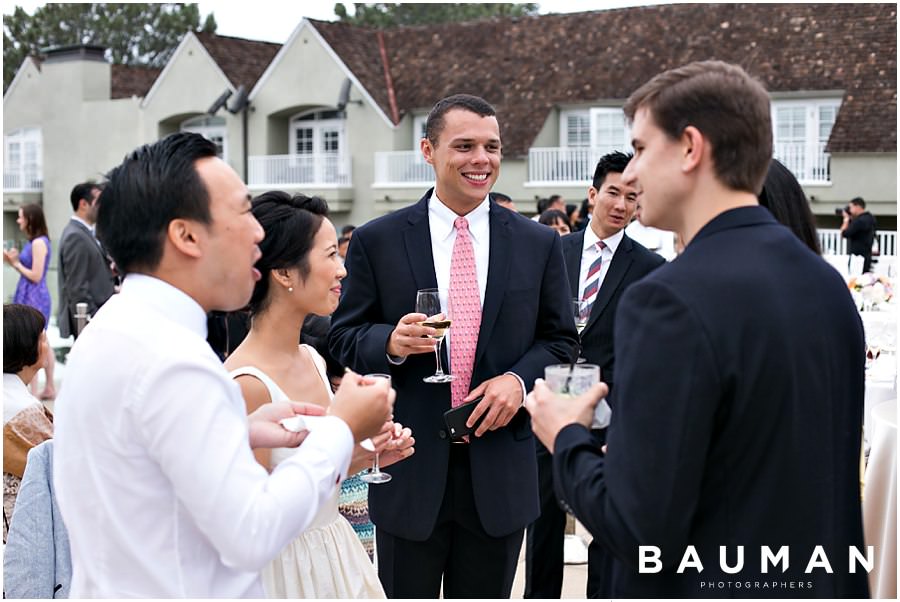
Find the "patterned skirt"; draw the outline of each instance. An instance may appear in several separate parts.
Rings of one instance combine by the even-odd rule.
[[[368,484],[360,479],[360,475],[356,474],[346,479],[341,486],[338,508],[340,514],[344,516],[351,525],[371,560],[374,556],[374,524],[369,520],[368,505]]]

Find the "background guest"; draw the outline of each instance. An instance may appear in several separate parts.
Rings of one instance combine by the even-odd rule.
[[[562,236],[569,234],[571,231],[571,224],[566,214],[560,211],[554,209],[550,209],[543,212],[540,216],[538,221],[542,224],[548,226],[558,232]]]
[[[512,198],[507,195],[503,193],[497,192],[491,192],[490,195],[491,199],[499,205],[506,208],[511,210],[517,212],[518,210]]]
[[[767,208],[777,220],[792,230],[796,236],[817,255],[821,255],[821,251],[814,218],[804,191],[794,175],[781,163],[773,158],[768,169],[762,190],[758,197],[760,205]]]
[[[20,273],[20,278],[13,296],[13,303],[29,305],[39,310],[45,318],[45,331],[49,323],[51,307],[51,300],[46,281],[46,277],[50,262],[51,246],[43,210],[39,205],[29,204],[19,208],[17,223],[21,231],[28,237],[28,241],[20,254],[14,249],[4,250],[4,260]],[[53,399],[56,394],[54,379],[55,358],[53,352],[46,354],[44,390],[38,395],[37,390],[38,378],[31,380],[31,392],[41,399]]]
[[[848,255],[858,255],[864,257],[863,272],[870,272],[872,264],[872,248],[874,243],[877,226],[875,217],[869,212],[865,210],[866,202],[860,197],[854,197],[849,203],[842,213],[843,218],[840,230],[843,237],[847,239]]]
[[[3,357],[4,369],[3,392],[4,422],[3,455],[3,477],[4,481],[3,508],[4,515],[3,538],[5,542],[20,483],[25,470],[27,453],[30,449],[53,436],[52,416],[42,403],[29,393],[27,387],[43,364],[47,355],[51,353],[45,330],[46,320],[42,313],[30,306],[21,304],[5,304],[3,308]]]

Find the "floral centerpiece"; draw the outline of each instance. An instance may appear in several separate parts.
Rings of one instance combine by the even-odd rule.
[[[857,276],[851,277],[848,282],[848,286],[855,301],[860,309],[866,309],[871,308],[879,304],[889,302],[893,296],[892,284],[889,278],[868,272]]]

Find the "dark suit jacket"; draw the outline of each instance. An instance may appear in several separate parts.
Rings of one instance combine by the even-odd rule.
[[[664,263],[665,259],[624,235],[614,255],[595,301],[588,323],[582,333],[581,340],[582,347],[581,355],[590,362],[601,366],[601,379],[612,388],[614,381],[613,327],[616,308],[623,293],[627,287]],[[572,299],[580,296],[579,285],[580,267],[585,234],[583,230],[578,232],[564,236],[562,242]]]
[[[89,315],[93,315],[99,308],[114,292],[113,278],[107,258],[89,229],[79,221],[70,219],[61,236],[59,246],[58,284],[60,300],[58,314],[58,322],[61,336],[65,337],[75,334],[76,329],[74,316],[77,302],[87,302]]]
[[[846,230],[842,231],[842,236],[847,239],[847,244],[848,254],[853,255],[860,255],[865,258],[863,270],[867,272],[871,270],[872,254],[872,248],[876,233],[877,226],[875,218],[870,212],[866,211],[851,220]]]
[[[434,354],[410,355],[402,365],[391,365],[386,356],[387,340],[401,317],[413,311],[417,289],[437,287],[427,211],[431,190],[417,203],[355,229],[347,258],[348,277],[344,280],[342,300],[332,319],[328,345],[337,361],[361,373],[390,373],[398,394],[394,411],[395,420],[413,428],[417,451],[412,457],[390,467],[393,481],[369,488],[370,515],[378,528],[405,539],[424,540],[431,534],[442,502],[446,480],[450,445],[443,430],[443,413],[450,408],[450,384],[427,384],[421,380],[435,371]],[[519,375],[529,389],[546,365],[568,361],[576,341],[560,239],[554,231],[490,202],[490,252],[488,276],[471,386],[511,370]],[[539,514],[534,440],[527,412],[522,408],[507,426],[471,440],[470,451],[474,498],[483,527],[490,536],[501,537],[524,527]]]
[[[612,585],[613,597],[867,597],[867,573],[862,569],[848,573],[848,546],[863,547],[859,483],[859,461],[864,390],[864,342],[861,322],[842,277],[760,206],[728,210],[704,226],[677,260],[660,268],[626,290],[616,317],[617,403],[607,435],[608,453],[601,459],[587,430],[579,425],[567,425],[556,438],[554,464],[555,488],[583,523],[619,560]],[[780,565],[763,575],[759,565],[762,545],[777,553],[780,546],[790,546],[790,567],[784,574]],[[660,547],[663,569],[656,574],[638,572],[638,550],[641,545]],[[744,546],[745,568],[734,576],[719,568],[719,546],[727,546],[729,564],[734,566],[738,546]],[[835,573],[804,571],[817,545],[822,545]],[[704,570],[676,571],[688,545],[695,546]],[[779,583],[775,588],[720,589],[707,584],[730,581]],[[782,589],[780,582],[803,583],[803,589]]]

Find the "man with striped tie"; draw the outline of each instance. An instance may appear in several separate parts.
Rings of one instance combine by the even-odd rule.
[[[597,164],[588,196],[594,207],[588,228],[563,237],[563,249],[572,297],[586,302],[590,307],[589,319],[581,335],[581,354],[588,362],[601,366],[601,379],[611,388],[608,400],[613,408],[614,374],[613,335],[614,318],[618,302],[627,287],[664,263],[664,259],[627,236],[623,230],[630,222],[637,206],[638,192],[634,187],[623,183],[622,175],[631,158],[630,154],[612,152],[602,157]],[[562,585],[564,529],[566,518],[553,493],[552,457],[545,447],[538,441],[537,450],[541,499],[541,516],[529,527],[526,554],[526,598],[560,598]],[[606,562],[602,548],[595,544],[590,544],[587,597],[598,597],[602,591]],[[605,429],[595,431],[598,446],[602,444],[605,434]]]

